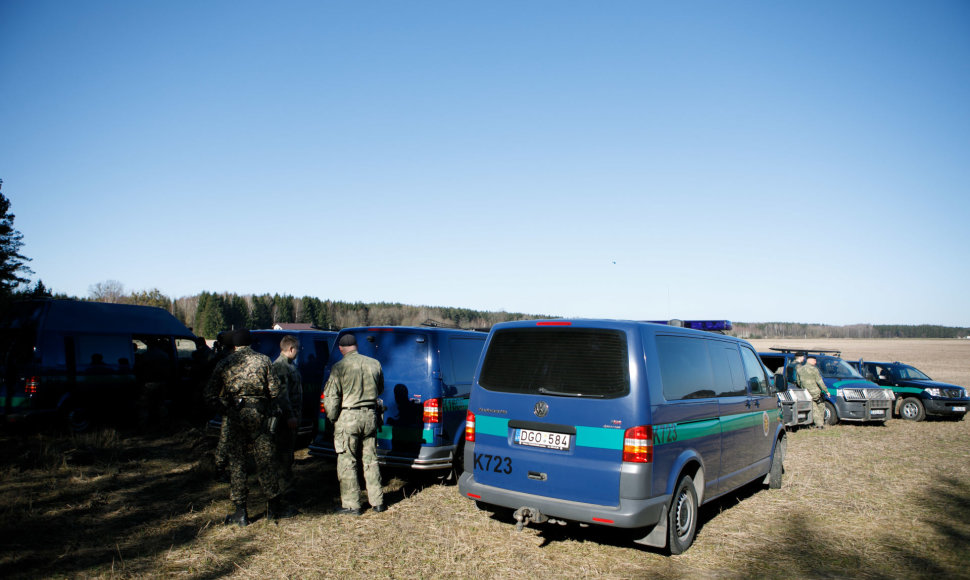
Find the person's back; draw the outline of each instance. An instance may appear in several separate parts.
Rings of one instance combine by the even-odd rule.
[[[330,397],[325,397],[324,401],[327,407],[328,415],[331,415],[331,403],[337,412],[332,415],[338,415],[341,408],[355,408],[375,405],[378,397],[383,393],[383,376],[381,366],[377,360],[354,351],[349,353],[334,365],[331,371],[331,377],[338,381],[341,387],[336,400],[331,401]]]

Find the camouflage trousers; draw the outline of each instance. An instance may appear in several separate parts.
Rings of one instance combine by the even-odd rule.
[[[283,493],[290,491],[293,486],[293,471],[295,444],[297,434],[296,430],[289,429],[282,421],[276,435],[280,481],[279,486]]]
[[[240,417],[232,416],[226,425],[226,450],[228,457],[230,481],[230,499],[237,505],[244,504],[248,498],[248,487],[246,467],[250,455],[255,462],[257,476],[262,490],[267,499],[272,499],[280,495],[280,469],[275,434],[269,432],[265,427],[265,417],[260,414],[248,413]]]
[[[813,399],[813,418],[815,427],[820,427],[824,426],[824,422],[825,404],[824,400],[820,400],[817,402]]]
[[[337,455],[337,472],[340,488],[342,508],[360,509],[360,489],[358,481],[358,462],[362,463],[368,498],[371,506],[383,505],[383,494],[376,447],[376,412],[372,409],[344,409],[340,414],[335,425],[334,444]]]

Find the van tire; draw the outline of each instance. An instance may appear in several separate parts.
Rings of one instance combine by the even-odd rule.
[[[826,401],[824,405],[825,411],[824,424],[829,425],[835,425],[839,423],[839,419],[834,406],[830,403]]]
[[[84,408],[76,407],[67,410],[65,414],[67,425],[69,429],[72,433],[82,433],[87,431],[91,425],[91,421],[88,413]]]
[[[787,438],[783,435],[778,441],[773,455],[769,473],[769,489],[780,489],[782,485],[782,479],[784,471],[784,467],[783,462],[787,447]]]
[[[925,418],[925,410],[923,405],[919,399],[914,397],[907,397],[902,402],[900,408],[900,417],[905,420],[917,422],[923,421]]]
[[[693,480],[689,475],[683,475],[679,481],[675,489],[668,512],[668,549],[672,555],[681,554],[691,546],[696,535],[698,516],[698,502]]]
[[[446,481],[457,484],[463,472],[465,443],[463,437],[456,446],[452,459],[452,465],[448,472],[448,476],[446,477]]]

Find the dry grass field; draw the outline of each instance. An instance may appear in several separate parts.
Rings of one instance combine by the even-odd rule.
[[[154,438],[108,430],[76,437],[44,433],[5,433],[0,442],[0,577],[143,577],[147,576],[272,578],[281,577],[418,577],[793,578],[840,577],[887,578],[970,577],[965,559],[970,550],[970,421],[891,422],[885,425],[841,425],[821,431],[791,432],[783,488],[769,491],[757,483],[701,509],[701,526],[693,548],[676,558],[630,544],[622,533],[597,527],[565,526],[532,527],[518,533],[510,522],[479,511],[452,486],[408,473],[385,472],[389,511],[355,518],[330,513],[338,496],[333,465],[301,456],[297,464],[302,514],[276,524],[261,518],[265,505],[257,494],[251,499],[254,524],[243,529],[220,524],[230,507],[227,485],[215,482],[210,455],[212,443],[192,428]],[[776,344],[843,349],[845,358],[869,357],[911,362],[935,378],[970,387],[970,341],[896,340],[788,341],[756,341],[760,350]]]

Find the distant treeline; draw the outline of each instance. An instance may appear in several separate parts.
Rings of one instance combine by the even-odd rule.
[[[291,322],[311,324],[321,329],[336,330],[347,327],[376,325],[415,326],[429,321],[445,326],[468,329],[487,329],[499,322],[532,318],[538,316],[516,313],[479,311],[463,308],[406,305],[398,303],[374,303],[331,301],[308,296],[296,297],[289,295],[239,295],[232,293],[219,294],[204,292],[199,295],[177,299],[172,302],[171,312],[199,335],[212,339],[219,331],[235,328],[271,328],[274,324]]]
[[[767,323],[752,323],[734,322],[732,335],[747,339],[804,338],[964,338],[970,336],[970,327],[950,327],[935,325],[881,325],[859,324],[840,326],[817,324],[771,322]]]

